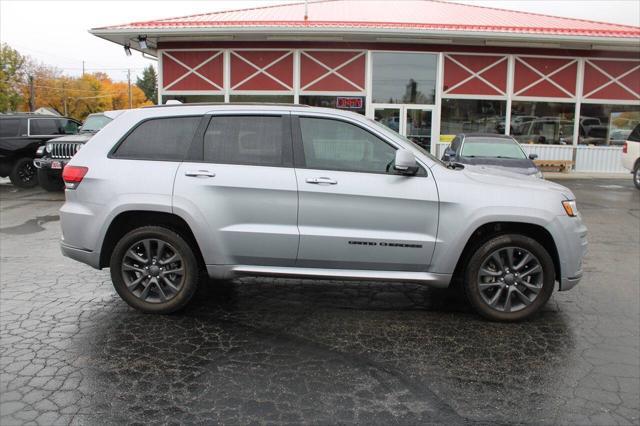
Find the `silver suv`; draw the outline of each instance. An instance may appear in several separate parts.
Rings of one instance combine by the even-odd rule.
[[[194,294],[202,271],[217,279],[254,275],[415,282],[445,288],[458,276],[471,304],[478,313],[493,320],[511,321],[526,318],[544,306],[558,281],[560,290],[570,290],[581,278],[587,231],[581,220],[571,190],[551,182],[478,167],[443,163],[385,126],[354,113],[292,105],[219,105],[154,106],[125,112],[106,126],[77,153],[63,172],[67,200],[61,209],[62,251],[67,256],[97,268],[110,267],[114,288],[127,303],[143,312],[168,313],[184,307]]]

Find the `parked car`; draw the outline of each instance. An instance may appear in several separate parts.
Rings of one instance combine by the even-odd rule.
[[[640,124],[638,124],[629,135],[623,146],[622,153],[622,163],[625,168],[631,171],[636,188],[640,189]]]
[[[79,134],[59,137],[51,140],[38,148],[33,163],[37,169],[37,173],[38,181],[41,187],[48,191],[60,191],[64,189],[64,183],[62,180],[62,170],[66,164],[81,147],[99,131],[103,127],[119,115],[123,111],[108,111],[100,113],[90,114],[79,129]]]
[[[573,138],[573,129],[574,125],[572,121],[566,120],[560,120],[556,118],[541,118],[523,123],[520,134],[515,137],[518,142],[532,144],[550,144],[571,145]]]
[[[32,187],[38,184],[36,169],[33,164],[37,149],[47,141],[61,135],[77,133],[80,122],[69,118],[25,113],[9,114],[0,115],[0,176],[9,178],[14,185],[20,187]]]
[[[169,313],[184,307],[194,295],[201,272],[220,279],[243,275],[256,275],[415,282],[445,288],[454,277],[460,277],[472,306],[484,317],[504,321],[521,320],[538,311],[548,301],[557,280],[560,290],[569,290],[581,280],[587,233],[570,189],[539,179],[519,179],[511,173],[487,173],[474,166],[447,165],[387,127],[355,113],[331,109],[284,105],[188,105],[158,106],[126,111],[96,135],[73,157],[63,171],[67,199],[60,212],[63,254],[97,268],[109,267],[116,292],[130,305],[144,312]]]
[[[527,123],[536,119],[536,116],[520,115],[511,118],[511,133],[515,135],[521,134],[523,126]]]
[[[450,146],[446,148],[442,158],[443,162],[454,162],[462,164],[479,165],[503,170],[524,175],[542,178],[542,174],[533,161],[538,156],[534,154],[527,155],[517,141],[511,136],[477,133],[458,134],[453,140]]]

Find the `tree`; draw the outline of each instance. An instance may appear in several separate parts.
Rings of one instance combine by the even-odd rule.
[[[157,104],[158,97],[157,88],[157,75],[155,69],[151,64],[143,70],[142,78],[138,77],[136,81],[136,86],[142,90],[146,97],[146,99],[151,101],[155,104]]]
[[[22,87],[26,81],[26,74],[25,70],[27,61],[27,58],[23,57],[20,53],[3,42],[0,48],[0,112],[16,111],[17,107],[23,102]]]

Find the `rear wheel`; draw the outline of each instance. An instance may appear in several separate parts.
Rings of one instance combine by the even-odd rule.
[[[637,189],[640,189],[640,163],[638,163],[635,168],[633,174],[634,185],[635,185]]]
[[[497,321],[516,321],[524,319],[537,312],[547,302],[553,291],[555,282],[555,271],[552,258],[543,246],[531,238],[517,234],[509,234],[495,237],[481,245],[471,257],[465,272],[465,292],[473,308],[483,317]]]
[[[51,173],[48,169],[38,168],[37,173],[38,182],[41,187],[47,191],[52,192],[62,191],[64,188],[64,183],[59,173]]]
[[[23,188],[30,188],[36,186],[38,183],[36,168],[33,163],[33,158],[24,157],[17,160],[14,164],[9,175],[10,180],[13,185]]]
[[[115,289],[125,302],[142,312],[166,314],[182,309],[191,299],[197,288],[199,276],[198,264],[192,248],[179,234],[169,229],[158,226],[145,226],[131,231],[121,238],[115,247],[110,260],[110,272]]]

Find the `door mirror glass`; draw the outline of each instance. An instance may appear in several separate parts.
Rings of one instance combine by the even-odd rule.
[[[398,149],[395,154],[394,169],[398,172],[402,174],[409,175],[415,175],[418,170],[418,166],[414,155],[410,152],[402,149]]]
[[[534,153],[530,154],[528,156],[529,159],[534,160],[539,157],[538,156],[538,155]]]
[[[443,155],[442,160],[446,162],[451,161],[456,158],[456,152],[452,149],[449,147],[447,147]]]

